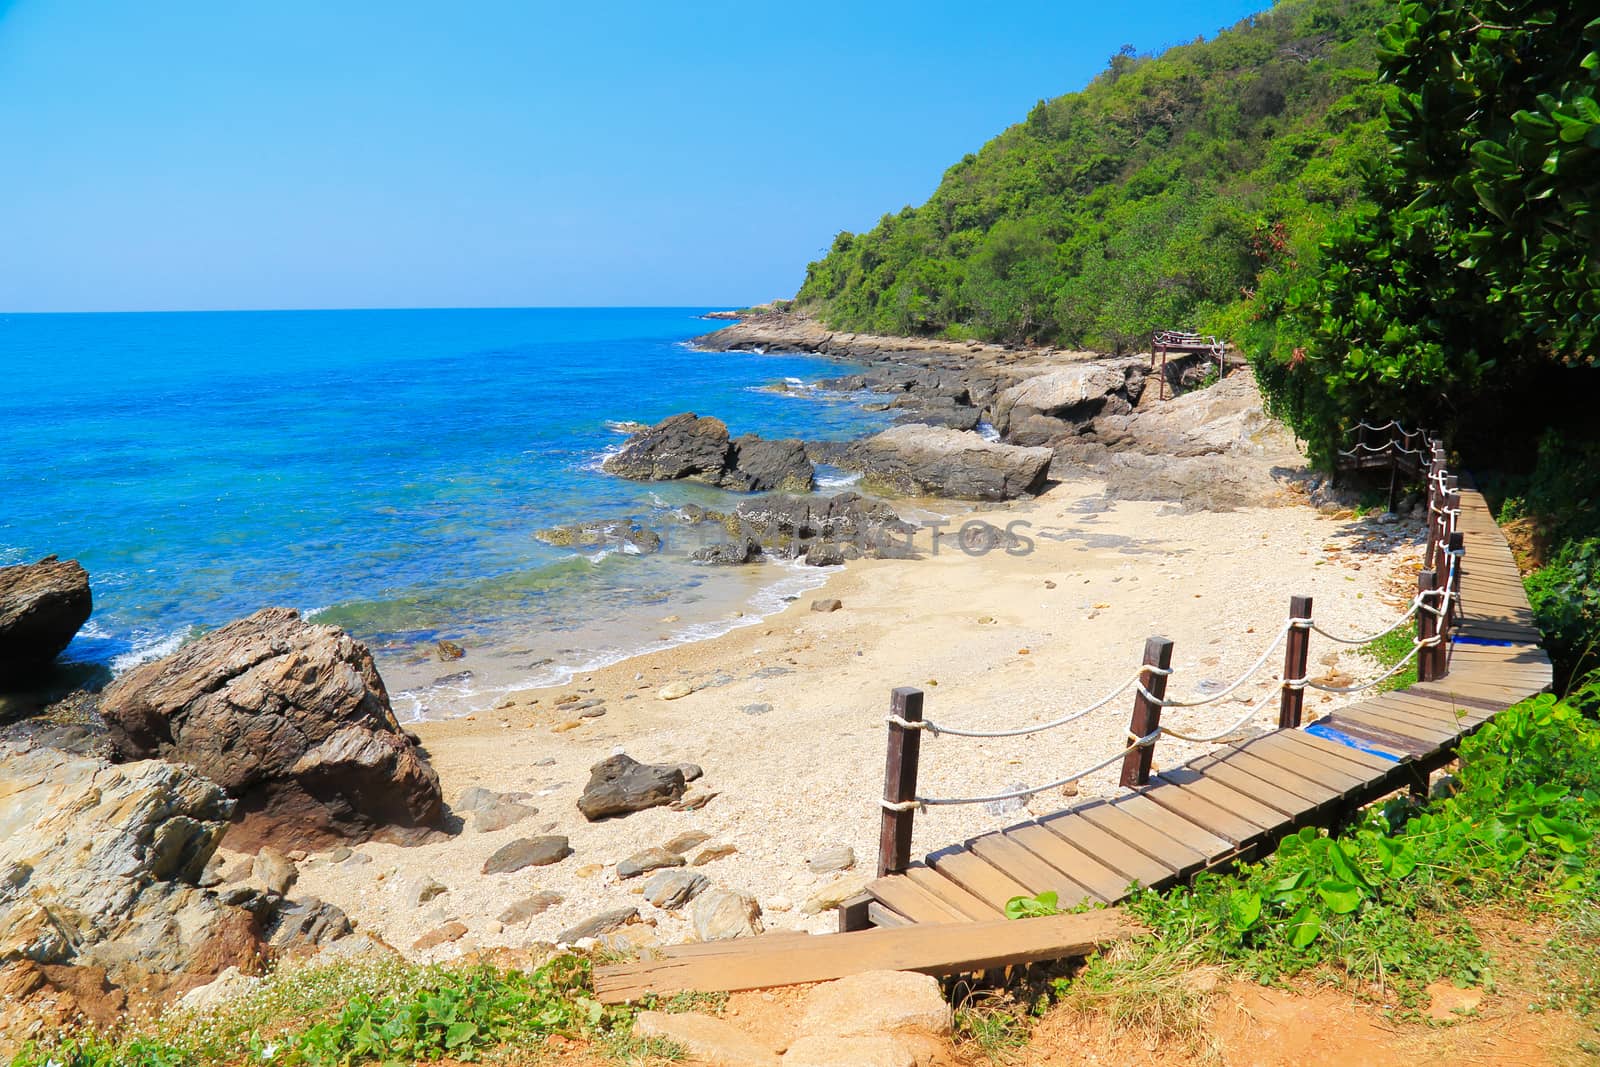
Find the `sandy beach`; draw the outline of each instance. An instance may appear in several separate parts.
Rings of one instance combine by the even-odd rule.
[[[296,893],[336,903],[364,931],[413,956],[448,957],[477,948],[542,942],[598,912],[637,905],[641,919],[620,931],[635,944],[692,940],[688,911],[657,909],[641,897],[643,878],[618,879],[616,863],[691,830],[707,837],[686,855],[713,885],[751,893],[760,903],[767,929],[830,930],[837,920],[830,906],[874,874],[889,692],[901,684],[925,689],[927,716],[959,727],[1008,728],[1043,722],[1089,704],[1129,679],[1151,634],[1176,641],[1170,694],[1181,698],[1213,691],[1252,664],[1283,626],[1291,594],[1312,595],[1321,625],[1351,635],[1383,629],[1409,597],[1397,576],[1416,555],[1417,525],[1324,515],[1286,488],[1281,507],[1189,512],[1158,502],[1106,501],[1102,483],[1086,479],[1058,483],[1044,497],[971,513],[1000,526],[1021,521],[1031,550],[968,555],[947,540],[918,560],[856,560],[779,613],[716,638],[635,657],[558,687],[517,693],[492,712],[415,725],[452,805],[470,787],[528,794],[538,813],[492,833],[467,827],[446,841],[410,847],[373,843],[302,860]],[[923,746],[920,793],[947,796],[981,795],[1051,781],[1123,748],[1132,692],[1077,722],[1044,734],[1002,741],[933,736]],[[694,763],[705,770],[689,795],[715,795],[696,811],[657,808],[590,824],[575,807],[592,765],[619,750],[647,763]],[[1057,789],[1011,804],[935,808],[917,818],[914,855],[1066,805],[1071,799]],[[1216,704],[1168,711],[1169,724],[1205,734],[1229,724],[1276,683],[1281,651],[1248,683]],[[574,854],[551,865],[485,876],[484,859],[511,840],[545,833],[568,836]],[[1336,667],[1360,679],[1377,671],[1357,653],[1333,660],[1331,642],[1312,640],[1313,674]],[[497,918],[509,905],[542,890],[560,894],[562,902],[524,922],[506,925]],[[817,875],[806,860],[839,845],[855,851],[854,869]],[[1179,763],[1204,747],[1167,738],[1155,748],[1156,768]],[[418,937],[451,921],[467,928],[455,941],[414,951]],[[1080,797],[1115,793],[1115,766],[1079,782]],[[1340,698],[1307,694],[1307,717],[1331,709]],[[694,692],[669,701],[658,694],[671,683],[686,683]],[[603,700],[601,717],[582,718],[571,706]],[[840,599],[839,611],[814,612],[813,599]],[[1274,700],[1253,721],[1263,727],[1276,721]],[[417,886],[436,883],[421,903]]]

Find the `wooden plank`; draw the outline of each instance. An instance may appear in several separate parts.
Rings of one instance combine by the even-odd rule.
[[[805,931],[781,930],[767,932],[754,937],[737,939],[743,944],[736,945],[733,940],[698,942],[669,946],[655,946],[654,951],[659,957],[672,957],[709,956],[735,954],[747,951],[756,951],[775,946],[781,942],[787,944],[802,938],[807,939],[814,936]]]
[[[1046,891],[1056,892],[1060,906],[1070,908],[1085,900],[1109,902],[1078,883],[1064,872],[1045,862],[1016,842],[998,832],[975,838],[967,844],[972,852],[1025,884],[1033,896]]]
[[[1184,815],[1161,806],[1144,795],[1136,793],[1113,801],[1113,806],[1177,841],[1201,856],[1205,863],[1210,864],[1220,857],[1236,851],[1237,843],[1214,833]]]
[[[1006,836],[1054,867],[1070,874],[1075,880],[1089,888],[1099,897],[1108,901],[1120,900],[1129,890],[1131,878],[1103,864],[1095,857],[1071,844],[1044,827],[1036,824],[1027,824],[1005,830]]]
[[[938,897],[972,921],[986,921],[1004,917],[1002,912],[956,883],[923,865],[912,865],[903,875],[928,892]]]
[[[876,899],[871,899],[868,904],[867,912],[872,925],[879,928],[894,928],[936,924],[918,924]]]
[[[1472,708],[1433,698],[1430,694],[1422,693],[1413,694],[1406,691],[1397,691],[1384,695],[1380,706],[1404,710],[1414,715],[1424,716],[1443,724],[1445,728],[1463,732],[1492,716],[1494,712],[1479,708]]]
[[[1413,686],[1384,694],[1384,698],[1409,708],[1442,717],[1448,722],[1470,722],[1494,715],[1494,710],[1463,705]]]
[[[596,967],[593,975],[598,998],[605,1003],[622,1003],[652,993],[735,991],[830,980],[874,970],[907,970],[936,975],[959,974],[1034,962],[1081,957],[1108,943],[1135,935],[1139,929],[1114,908],[1077,914],[902,929],[879,929],[810,937],[801,945],[725,956],[673,958]]]
[[[1431,754],[1439,749],[1437,742],[1402,735],[1365,720],[1353,718],[1334,712],[1317,721],[1331,728],[1401,757],[1404,762],[1409,762],[1420,756]]]
[[[1437,683],[1419,683],[1408,688],[1407,692],[1414,695],[1425,695],[1438,700],[1456,703],[1465,706],[1498,713],[1516,701],[1508,701],[1501,698],[1484,698],[1457,693],[1445,687],[1445,679]]]
[[[1206,865],[1208,857],[1200,851],[1190,848],[1179,840],[1142,821],[1127,811],[1105,802],[1100,802],[1079,807],[1078,814],[1091,823],[1179,874],[1185,876]]]
[[[919,923],[942,923],[971,921],[968,917],[921,888],[903,875],[891,875],[875,880],[871,886],[871,893],[878,900],[912,921]]]
[[[1252,840],[1280,825],[1285,817],[1282,812],[1218,780],[1210,778],[1191,768],[1181,767],[1159,773],[1151,785],[1166,788],[1146,790],[1145,795],[1172,810],[1181,811],[1188,798],[1195,797],[1210,803],[1230,816],[1255,827],[1256,833],[1248,837],[1237,835],[1241,841]]]
[[[1200,777],[1189,789],[1165,781],[1158,776],[1147,789],[1137,795],[1165,811],[1196,824],[1217,837],[1227,841],[1236,849],[1242,849],[1252,843],[1271,827],[1261,827],[1237,812],[1221,806],[1213,797],[1228,802],[1248,803],[1250,799]],[[1274,823],[1282,818],[1275,812],[1262,808],[1273,817]]]
[[[1525,643],[1539,640],[1542,636],[1536,627],[1482,620],[1468,617],[1462,620],[1456,630],[1456,634],[1488,640],[1504,640],[1516,643]]]
[[[1437,681],[1424,683],[1430,691],[1440,691],[1461,697],[1487,701],[1502,700],[1506,706],[1539,691],[1538,687],[1508,682],[1504,682],[1452,672]]]
[[[1309,800],[1249,773],[1241,767],[1223,763],[1212,762],[1204,767],[1188,767],[1184,769],[1200,773],[1276,811],[1282,816],[1272,829],[1286,821],[1297,821],[1315,811],[1322,803]]]
[[[1321,737],[1305,733],[1301,730],[1287,730],[1282,733],[1290,743],[1296,744],[1310,752],[1320,753],[1323,757],[1338,762],[1351,772],[1367,781],[1389,773],[1397,766],[1395,762]]]
[[[1069,812],[1043,817],[1037,822],[1079,849],[1095,857],[1103,864],[1145,887],[1159,887],[1176,879],[1179,873],[1178,867],[1153,858],[1121,841],[1116,837],[1083,818],[1075,812]]]
[[[1448,740],[1457,736],[1469,728],[1469,724],[1449,715],[1413,707],[1400,700],[1386,696],[1362,702],[1359,707],[1363,711],[1432,732],[1441,740]]]
[[[1191,760],[1191,765],[1207,773],[1223,766],[1228,766],[1303,799],[1315,808],[1342,797],[1342,790],[1333,789],[1253,754],[1239,749],[1224,750]]]
[[[1419,754],[1430,754],[1443,745],[1453,742],[1457,735],[1455,731],[1419,725],[1404,719],[1362,706],[1354,706],[1337,713],[1344,721],[1363,723],[1400,737],[1413,739]]]
[[[1003,913],[1006,903],[1015,897],[1032,895],[1028,887],[980,858],[957,847],[928,855],[928,862],[934,870],[957,883]]]
[[[1289,740],[1273,734],[1234,747],[1237,751],[1247,753],[1324,786],[1340,796],[1365,784],[1366,775],[1353,769],[1349,769],[1320,754],[1307,754]]]

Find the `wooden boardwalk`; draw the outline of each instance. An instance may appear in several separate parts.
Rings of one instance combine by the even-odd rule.
[[[1332,826],[1362,805],[1397,790],[1425,788],[1428,774],[1453,758],[1458,743],[1500,710],[1550,687],[1553,675],[1509,549],[1479,492],[1461,489],[1456,527],[1467,547],[1460,566],[1460,605],[1444,677],[1360,701],[1299,728],[1283,729],[1228,745],[1153,776],[1148,784],[1115,799],[1093,801],[994,831],[932,853],[924,861],[872,881],[843,922],[847,929],[865,922],[882,927],[995,920],[1013,897],[1055,891],[1063,908],[1086,901],[1112,904],[1125,898],[1135,884],[1157,888],[1187,879],[1199,870],[1258,854],[1303,825]]]
[[[1161,708],[1185,706],[1164,698],[1172,643],[1152,638],[1140,675],[1124,760],[1123,783],[1136,787],[1116,798],[1093,800],[966,840],[909,863],[912,812],[927,804],[974,803],[987,798],[945,799],[916,796],[916,766],[922,729],[958,732],[923,720],[921,693],[896,689],[886,773],[880,876],[840,909],[840,934],[814,938],[793,932],[659,950],[662,958],[596,968],[597,991],[608,1002],[679,990],[747,989],[837,977],[879,967],[958,973],[1076,955],[1130,931],[1116,909],[1006,923],[1003,910],[1012,898],[1055,892],[1063,909],[1086,901],[1114,906],[1138,886],[1158,888],[1187,880],[1199,871],[1264,854],[1281,838],[1305,826],[1336,826],[1363,805],[1398,790],[1425,791],[1432,772],[1452,760],[1461,741],[1500,711],[1551,686],[1552,674],[1511,552],[1480,494],[1444,475],[1442,448],[1431,442],[1432,467],[1414,462],[1429,484],[1429,558],[1439,570],[1423,571],[1413,612],[1419,631],[1412,650],[1421,680],[1300,725],[1308,649],[1315,628],[1309,598],[1295,597],[1281,640],[1286,640],[1278,729],[1231,743],[1151,776],[1150,747],[1161,734]],[[1365,425],[1351,466],[1370,467],[1367,430]],[[1105,705],[1110,698],[1071,716],[1017,733],[1048,729]],[[1402,455],[1421,456],[1401,430]]]

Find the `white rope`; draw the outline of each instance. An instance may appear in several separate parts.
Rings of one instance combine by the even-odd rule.
[[[1237,720],[1219,732],[1208,735],[1195,735],[1184,733],[1163,725],[1160,732],[1167,736],[1186,741],[1197,743],[1208,743],[1230,736],[1252,719],[1276,696],[1280,695],[1280,689],[1270,689]]]
[[[1146,665],[1139,668],[1130,678],[1104,697],[1077,711],[1048,722],[1009,730],[987,731],[946,726],[931,720],[912,722],[895,715],[886,716],[885,722],[904,728],[924,730],[936,736],[941,735],[982,739],[996,739],[1030,735],[1072,723],[1109,704],[1139,681],[1143,672],[1164,676],[1170,675],[1172,670]]]
[[[881,798],[880,803],[882,809],[893,812],[902,812],[926,808],[924,804],[917,799],[901,802],[893,802]]]
[[[1408,665],[1420,652],[1422,648],[1436,646],[1441,640],[1440,634],[1427,639],[1414,641],[1411,651],[1383,674],[1373,679],[1353,686],[1343,687],[1328,686],[1305,677],[1282,682],[1284,687],[1295,690],[1303,690],[1307,687],[1333,694],[1348,694],[1363,691],[1379,684],[1398,673]]]
[[[1025,798],[1069,784],[1115,763],[1137,749],[1153,744],[1162,732],[1158,729],[1143,737],[1137,738],[1125,749],[1091,766],[1055,781],[1034,787],[986,796],[954,798],[934,797],[919,797],[913,802],[904,802],[922,807],[978,804]],[[894,810],[909,810],[898,806],[891,807],[889,802],[884,802],[885,809]]]
[[[1388,635],[1411,623],[1418,611],[1426,607],[1422,594],[1413,596],[1411,608],[1392,625],[1386,629],[1377,633],[1354,638],[1347,638],[1330,632],[1314,622],[1309,623],[1311,630],[1335,642],[1348,645],[1365,645]]]
[[[1148,700],[1160,707],[1194,707],[1214,702],[1230,694],[1248,681],[1266,662],[1269,657],[1299,620],[1289,618],[1255,663],[1251,666],[1232,683],[1225,688],[1204,698],[1186,701],[1158,697],[1150,692],[1141,682],[1136,683],[1140,693]]]
[[[1386,453],[1392,451],[1396,451],[1409,455],[1421,455],[1423,450],[1407,448],[1392,440],[1380,445],[1372,445],[1365,442],[1359,442],[1349,449],[1342,450],[1338,453],[1343,456],[1354,456],[1359,450],[1371,453]]]

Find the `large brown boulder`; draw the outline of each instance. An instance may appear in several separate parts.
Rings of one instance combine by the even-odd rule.
[[[60,561],[53,554],[34,564],[0,567],[0,688],[21,684],[45,672],[60,652],[64,650],[91,614],[92,600],[87,572],[75,561]]]
[[[129,671],[105,692],[99,709],[110,728],[113,749],[121,759],[160,757],[189,765],[239,800],[238,829],[230,834],[230,847],[249,849],[269,842],[281,848],[325,846],[341,839],[367,839],[392,827],[415,828],[434,826],[443,811],[438,776],[394,717],[384,684],[366,647],[336,627],[308,624],[292,609],[270,608],[230,624],[164,658]]]

